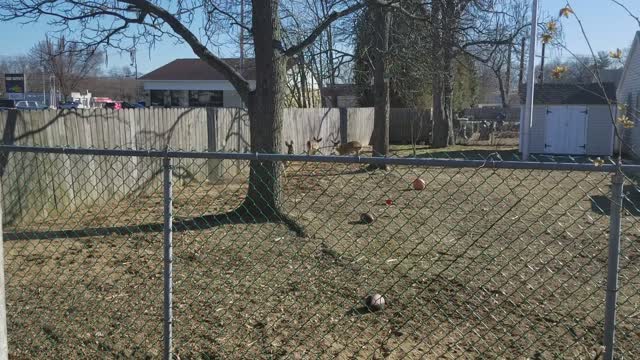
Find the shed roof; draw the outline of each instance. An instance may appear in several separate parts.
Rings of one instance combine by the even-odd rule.
[[[200,59],[177,59],[141,77],[140,80],[163,80],[176,81],[183,80],[187,81],[192,80],[227,80],[224,75]],[[247,80],[256,80],[255,60],[253,58],[245,58],[242,74]],[[240,58],[228,58],[222,60],[239,71],[240,65]]]
[[[584,84],[574,84],[552,83],[550,84],[536,84],[534,94],[534,104],[539,105],[604,105],[608,104],[607,99],[613,103],[616,99],[616,87],[614,83],[602,83],[603,90],[598,83]],[[522,105],[526,102],[526,90],[522,89],[520,93],[520,101]]]
[[[608,82],[614,83],[617,87],[618,83],[619,83],[623,73],[623,68],[618,68],[616,69],[607,69],[599,70],[598,75],[600,79],[603,83]],[[596,83],[598,78],[594,76],[594,80],[592,82]]]

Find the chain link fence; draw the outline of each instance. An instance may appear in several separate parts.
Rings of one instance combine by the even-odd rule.
[[[438,159],[375,159],[371,158],[28,148],[6,147],[3,162],[3,222],[9,345],[11,358],[143,358],[215,359],[220,358],[475,358],[592,359],[602,355],[610,232],[621,220],[619,286],[609,287],[617,297],[615,352],[619,359],[640,357],[640,194],[634,166],[623,166],[624,200],[612,198],[612,177],[618,167],[607,164]],[[270,216],[239,215],[249,188],[250,159],[280,168],[282,213],[305,229],[306,237],[297,236],[286,223]],[[390,171],[366,171],[367,162],[391,164]],[[375,294],[384,296],[384,309],[378,310],[365,297]],[[616,204],[622,205],[621,216],[615,216]]]

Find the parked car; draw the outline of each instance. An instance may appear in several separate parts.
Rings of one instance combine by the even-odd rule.
[[[15,101],[14,100],[10,100],[0,99],[0,110],[4,110],[15,109],[16,107]]]
[[[79,105],[81,105],[77,102],[71,101],[68,102],[60,103],[58,107],[60,109],[78,109]]]
[[[140,105],[142,104],[136,103],[122,102],[121,105],[123,109],[134,109],[143,108],[144,106]]]
[[[36,101],[17,101],[15,105],[17,110],[42,110],[47,109],[47,106],[40,103]]]
[[[119,110],[123,108],[121,103],[119,102],[108,102],[104,103],[104,108],[106,109]]]

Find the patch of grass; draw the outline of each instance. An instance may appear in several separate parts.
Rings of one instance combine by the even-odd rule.
[[[594,208],[593,200],[608,196],[609,176],[602,174],[518,170],[414,168],[395,167],[389,172],[361,172],[358,165],[290,163],[283,193],[286,212],[306,225],[310,237],[301,240],[280,224],[214,225],[174,233],[174,346],[181,359],[258,358],[479,358],[588,358],[601,341],[607,256],[608,215]],[[105,199],[104,207],[69,211],[55,217],[40,217],[4,230],[11,233],[126,226],[132,232],[80,238],[15,240],[4,242],[11,358],[37,358],[44,354],[51,358],[159,358],[162,353],[163,233],[147,230],[162,222],[162,193],[116,201]],[[624,236],[619,299],[618,352],[631,358],[640,352],[637,314],[640,256],[636,240],[640,238],[633,213],[624,214]],[[175,216],[182,219],[230,211],[242,201],[247,186],[237,179],[224,183],[192,183],[174,188]],[[371,293],[384,294],[387,306],[382,312],[359,312],[364,297]],[[410,183],[419,176],[428,184],[424,191],[411,190]],[[371,225],[358,222],[361,212],[373,213],[376,219]],[[442,151],[424,149],[424,156]]]

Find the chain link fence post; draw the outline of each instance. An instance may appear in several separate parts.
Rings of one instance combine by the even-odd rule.
[[[163,256],[164,260],[164,326],[163,330],[164,350],[164,360],[171,360],[173,355],[172,342],[172,264],[173,260],[172,255],[173,250],[172,241],[173,231],[172,227],[173,219],[172,207],[173,193],[172,172],[173,168],[171,158],[165,157],[163,160],[163,170],[164,178],[163,182],[164,192],[163,200],[164,204],[164,224],[163,228],[164,240],[164,252]]]
[[[5,277],[4,266],[4,249],[3,226],[2,191],[0,191],[0,360],[8,360],[8,342],[6,308]],[[8,154],[0,154],[0,158],[8,156]],[[2,182],[0,178],[0,190]]]
[[[620,248],[621,222],[621,214],[623,198],[623,194],[624,176],[619,169],[612,177],[612,190],[610,206],[610,227],[607,276],[606,293],[604,340],[605,351],[604,354],[604,360],[614,360],[616,307],[618,287],[619,258]]]

